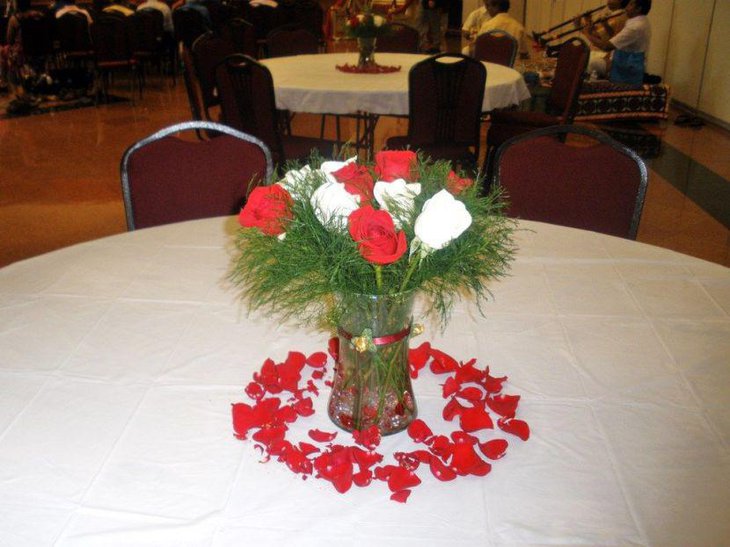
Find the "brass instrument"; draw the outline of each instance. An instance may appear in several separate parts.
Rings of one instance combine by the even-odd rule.
[[[556,25],[540,33],[534,32],[532,34],[533,40],[543,46],[554,38],[548,39],[542,38],[547,34],[548,34],[573,22],[575,18],[574,17]],[[603,10],[605,6],[602,6],[589,10],[577,16],[579,17],[587,17],[598,11]]]
[[[588,26],[592,27],[598,24],[604,23],[609,20],[625,14],[624,10],[620,10],[600,18],[592,22],[588,25],[585,25],[565,31],[553,36],[545,37],[543,36],[551,31],[566,25],[568,22],[572,22],[574,19],[563,23],[541,33],[532,33],[533,38],[542,48],[550,42],[557,40],[567,35],[583,30]],[[578,16],[580,18],[587,17],[595,12],[603,9],[603,7],[599,7],[588,11]]]

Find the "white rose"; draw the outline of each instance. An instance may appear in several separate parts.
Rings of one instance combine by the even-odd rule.
[[[311,203],[315,210],[315,214],[322,224],[327,224],[331,222],[334,226],[341,230],[346,229],[349,215],[355,210],[359,208],[360,197],[356,195],[351,194],[345,189],[345,185],[341,183],[326,181],[312,194]]]
[[[381,209],[387,210],[393,218],[397,228],[401,227],[400,216],[405,220],[413,210],[415,198],[421,193],[421,183],[406,183],[405,179],[400,178],[391,182],[379,181],[374,184],[374,196]]]
[[[357,155],[343,162],[339,161],[326,161],[321,164],[320,169],[325,175],[326,179],[330,182],[338,182],[336,178],[331,174],[342,168],[349,164],[355,162],[357,159]]]
[[[472,217],[462,202],[454,198],[452,194],[445,189],[438,192],[424,203],[422,210],[415,222],[414,231],[419,240],[431,249],[436,250],[444,248],[453,240],[460,236],[472,223]]]
[[[290,170],[285,173],[284,178],[277,183],[288,191],[291,196],[295,199],[301,199],[302,195],[300,188],[301,183],[310,175],[312,171],[310,165],[306,165],[298,170]]]

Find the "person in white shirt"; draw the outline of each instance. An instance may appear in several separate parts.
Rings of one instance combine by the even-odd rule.
[[[490,18],[484,22],[478,31],[476,36],[495,30],[499,30],[507,33],[514,37],[517,41],[519,46],[519,54],[521,58],[530,58],[530,44],[524,28],[517,20],[510,16],[508,12],[510,8],[510,0],[486,0],[485,4]],[[469,54],[473,54],[473,47],[472,47]]]
[[[76,12],[81,13],[85,16],[90,26],[93,22],[93,19],[88,11],[79,7],[75,5],[75,0],[70,0],[67,2],[55,12],[55,18],[60,18],[65,14],[71,12]]]
[[[583,32],[590,42],[604,51],[613,52],[609,73],[609,81],[616,83],[624,83],[638,85],[642,84],[645,71],[646,59],[651,37],[651,29],[647,16],[651,8],[652,0],[630,0],[626,8],[627,21],[622,30],[610,39],[606,40],[587,30]]]
[[[468,40],[469,44],[464,47],[462,51],[463,54],[468,55],[470,50],[471,45],[482,25],[488,21],[491,17],[487,10],[487,6],[488,0],[483,0],[484,5],[474,10],[468,15],[463,24],[462,29],[463,36]]]

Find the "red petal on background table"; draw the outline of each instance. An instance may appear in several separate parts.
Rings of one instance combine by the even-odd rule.
[[[443,352],[432,348],[430,353],[433,358],[430,367],[431,371],[435,374],[442,374],[456,370],[458,366],[458,362],[454,358]]]
[[[285,422],[286,423],[291,423],[295,422],[298,418],[298,414],[294,407],[290,405],[286,405],[277,410],[275,415],[275,419],[277,423]]]
[[[396,460],[403,467],[411,471],[417,470],[421,463],[429,463],[433,457],[431,453],[425,450],[418,450],[410,452],[395,452],[393,455]]]
[[[375,470],[375,477],[381,480],[386,480],[391,491],[394,492],[416,486],[421,483],[421,480],[411,471],[403,467],[391,465],[386,465]]]
[[[494,460],[502,458],[505,454],[508,447],[508,442],[503,439],[494,439],[478,445],[482,453],[488,458]]]
[[[443,385],[442,392],[442,397],[445,399],[452,395],[458,391],[460,387],[460,383],[456,381],[454,377],[450,376]]]
[[[319,380],[323,378],[325,375],[325,370],[320,369],[313,372],[312,373],[312,378]]]
[[[327,361],[327,354],[324,352],[315,352],[308,357],[306,361],[307,365],[313,368],[321,368],[325,366]]]
[[[413,349],[409,349],[408,356],[409,372],[412,379],[417,378],[419,372],[426,364],[430,356],[431,347],[429,342],[425,342]]]
[[[288,428],[283,425],[260,429],[252,436],[253,439],[267,446],[276,441],[282,440],[284,439]]]
[[[270,393],[275,394],[282,391],[281,387],[279,384],[279,376],[276,369],[276,365],[272,359],[267,359],[262,366],[259,372],[255,372],[253,375],[254,380],[262,385]]]
[[[294,447],[292,447],[284,453],[284,460],[288,467],[295,473],[312,474],[313,468],[312,462],[301,452]]]
[[[373,478],[373,474],[371,470],[367,469],[363,469],[357,473],[352,476],[353,482],[356,486],[361,487],[366,487],[371,483]]]
[[[435,458],[431,458],[430,465],[430,469],[432,473],[438,480],[445,481],[450,481],[455,479],[457,475],[453,470],[448,467],[438,458],[434,457]]]
[[[249,398],[259,401],[265,394],[265,389],[259,383],[252,381],[246,386],[245,391]]]
[[[461,413],[460,418],[460,425],[462,429],[467,432],[477,431],[483,429],[492,429],[494,426],[493,422],[483,405],[470,408],[464,408]]]
[[[472,359],[469,361],[461,365],[456,371],[454,378],[460,384],[471,382],[479,383],[485,375],[485,371],[475,368],[476,359]]]
[[[356,430],[352,432],[353,437],[356,443],[371,450],[375,448],[380,444],[381,438],[380,432],[377,426],[374,425],[363,431],[358,431]]]
[[[527,423],[518,419],[508,419],[500,418],[497,423],[501,429],[506,432],[517,436],[525,441],[529,439],[530,433],[529,427]]]
[[[444,460],[448,460],[451,456],[453,452],[453,445],[445,435],[439,435],[429,440],[430,449],[433,454],[439,457]]]
[[[234,432],[236,437],[240,439],[245,439],[248,432],[251,428],[255,426],[252,408],[250,405],[243,403],[232,404],[232,415]]]
[[[514,417],[521,396],[509,395],[496,395],[491,397],[486,398],[486,402],[490,409],[504,417],[509,418]]]
[[[489,375],[489,370],[487,367],[485,379],[481,383],[489,393],[498,393],[503,388],[502,384],[507,380],[507,376],[496,378]]]
[[[339,337],[331,337],[328,342],[328,352],[335,361],[339,360]]]
[[[317,442],[329,442],[333,440],[337,435],[337,433],[324,432],[320,430],[316,429],[311,429],[313,430],[309,430],[308,434],[310,438]]]
[[[443,418],[447,421],[452,421],[454,417],[461,414],[465,409],[455,398],[451,398],[451,399],[444,407],[442,414]]]
[[[353,481],[352,465],[347,465],[345,462],[336,466],[333,471],[333,477],[331,481],[335,488],[340,493],[345,493],[351,488]]]
[[[470,401],[475,402],[481,401],[484,395],[483,391],[476,387],[468,387],[461,390],[457,393],[457,397],[459,397]]]
[[[417,443],[423,442],[429,438],[433,435],[432,431],[424,421],[420,419],[416,419],[409,425],[407,430],[410,437]]]
[[[393,493],[390,497],[391,500],[401,503],[406,503],[407,500],[411,493],[411,489],[406,489]]]
[[[361,470],[364,469],[368,469],[377,463],[381,462],[383,458],[382,454],[372,451],[367,451],[363,450],[358,447],[351,447],[350,451],[353,459],[357,463]]]
[[[299,448],[304,455],[309,455],[318,452],[320,452],[320,449],[312,444],[302,441],[297,444],[299,444]]]
[[[294,408],[297,414],[304,417],[314,415],[313,403],[311,398],[305,398],[298,401],[294,404]]]

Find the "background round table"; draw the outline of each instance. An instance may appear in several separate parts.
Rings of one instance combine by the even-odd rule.
[[[273,58],[260,61],[271,71],[275,89],[277,108],[290,111],[323,114],[353,114],[359,112],[378,115],[408,116],[408,72],[416,62],[425,59],[427,55],[395,53],[376,53],[376,60],[379,65],[400,66],[401,71],[382,74],[357,74],[341,72],[336,69],[337,65],[356,64],[359,55],[355,53],[335,53]],[[518,104],[531,96],[521,74],[514,69],[491,63],[484,63],[487,68],[487,78],[483,107],[485,112]]]
[[[328,336],[247,312],[225,281],[235,217],[179,223],[100,239],[13,264],[0,270],[0,545],[26,545],[390,545],[639,544],[668,545],[722,545],[730,535],[730,269],[651,246],[584,231],[523,221],[512,276],[492,285],[494,297],[481,317],[469,302],[458,305],[444,334],[430,327],[423,338],[461,360],[475,358],[495,375],[509,375],[506,392],[522,396],[518,416],[530,424],[532,436],[526,443],[511,437],[507,457],[493,463],[491,474],[443,484],[426,473],[406,504],[393,503],[383,483],[339,495],[325,480],[300,480],[281,464],[263,462],[251,443],[233,438],[230,403],[245,401],[243,389],[267,356],[281,362],[292,348],[307,353],[325,349]],[[434,426],[442,406],[440,378],[424,370],[414,385],[421,415]],[[334,430],[325,413],[326,392],[315,401],[316,415],[292,428]],[[385,438],[382,452],[411,448],[406,435]]]

